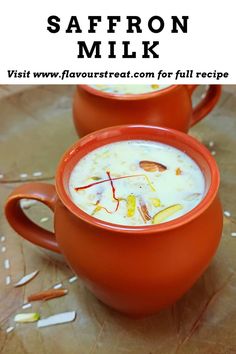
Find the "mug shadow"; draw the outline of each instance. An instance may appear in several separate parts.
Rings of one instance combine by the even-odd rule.
[[[184,345],[189,345],[189,343],[195,336],[198,337],[198,333],[201,327],[204,327],[205,319],[208,309],[220,294],[222,289],[227,285],[234,274],[229,272],[228,278],[223,283],[219,281],[219,265],[214,261],[194,285],[178,302],[154,315],[143,318],[131,318],[109,308],[98,300],[95,297],[90,291],[83,287],[79,289],[80,293],[78,300],[83,303],[83,310],[89,322],[98,327],[105,334],[99,336],[100,345],[109,346],[109,338],[114,338],[114,333],[117,341],[116,349],[115,353],[123,352],[123,343],[134,348],[138,345],[140,348],[145,347],[145,351],[140,351],[140,353],[150,353],[154,350],[155,353],[159,353],[158,347],[163,349],[162,353],[179,353],[182,349]],[[139,353],[138,348],[136,353]]]

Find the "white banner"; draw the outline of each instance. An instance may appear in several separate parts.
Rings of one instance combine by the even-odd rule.
[[[76,0],[66,1],[53,0],[47,1],[33,1],[28,0],[14,1],[9,0],[1,3],[0,18],[0,84],[34,84],[53,83],[57,84],[88,83],[155,83],[168,84],[197,83],[201,84],[214,83],[236,84],[235,43],[236,32],[234,1],[192,1],[188,0],[140,1],[81,1]]]

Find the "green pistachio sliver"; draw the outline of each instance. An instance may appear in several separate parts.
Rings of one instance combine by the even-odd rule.
[[[152,205],[155,207],[160,207],[161,206],[161,202],[159,198],[151,198]]]
[[[127,215],[128,217],[132,217],[135,213],[136,207],[136,198],[135,196],[131,194],[132,195],[128,195],[127,200]]]
[[[95,215],[96,213],[102,209],[102,207],[98,204],[97,204],[91,215]]]
[[[89,178],[93,180],[96,181],[101,180],[101,177],[95,176]]]
[[[21,314],[17,314],[14,318],[14,321],[20,323],[24,323],[35,322],[39,320],[40,318],[40,317],[39,313],[19,313]]]

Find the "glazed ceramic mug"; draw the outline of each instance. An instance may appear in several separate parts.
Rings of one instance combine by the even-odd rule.
[[[80,140],[65,153],[61,160],[56,175],[56,186],[44,183],[29,183],[16,188],[8,198],[5,209],[7,219],[11,225],[18,233],[31,242],[56,252],[61,252],[75,273],[84,280],[86,285],[101,301],[115,309],[132,316],[142,316],[154,313],[163,308],[174,303],[189,289],[205,270],[212,258],[220,241],[222,229],[222,214],[221,205],[218,197],[219,173],[215,160],[204,146],[193,138],[181,132],[164,128],[149,126],[124,125],[105,129],[88,135]],[[70,198],[68,182],[72,169],[80,159],[91,151],[101,146],[115,142],[129,139],[156,141],[171,145],[187,153],[199,166],[204,176],[206,189],[204,198],[194,209],[177,219],[157,225],[145,226],[126,226],[109,223],[87,214],[76,206]],[[22,198],[28,198],[40,201],[47,205],[54,213],[54,221],[55,233],[50,232],[33,223],[24,213],[19,205]]]
[[[114,94],[101,91],[87,85],[78,85],[75,93],[73,107],[73,117],[75,126],[79,136],[83,136],[93,131],[112,126],[124,124],[145,124],[166,127],[186,132],[194,125],[206,116],[214,107],[219,99],[221,92],[221,85],[210,85],[205,95],[194,109],[191,100],[192,94],[198,85],[173,85],[157,91],[141,94]]]

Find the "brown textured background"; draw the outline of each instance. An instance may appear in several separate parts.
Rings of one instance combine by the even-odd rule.
[[[21,238],[8,226],[3,213],[3,206],[7,196],[21,181],[19,174],[28,173],[26,180],[39,179],[31,176],[33,172],[39,171],[43,172],[42,179],[52,183],[56,166],[61,155],[77,138],[72,122],[71,105],[74,90],[74,86],[0,86],[0,175],[0,196],[1,210],[0,237],[5,236],[6,240],[0,244],[0,353],[7,354],[29,353],[42,354],[60,353],[102,354],[236,354],[236,237],[231,237],[231,233],[236,231],[236,86],[226,86],[220,101],[214,111],[202,122],[192,129],[191,133],[209,147],[209,142],[213,140],[214,144],[210,149],[216,152],[215,156],[221,171],[221,196],[224,209],[231,212],[231,217],[224,217],[224,226],[223,237],[218,251],[209,268],[190,291],[176,304],[154,316],[140,320],[129,319],[109,309],[98,301],[84,287],[80,280],[71,285],[67,279],[73,274],[61,258],[34,246]],[[61,281],[69,290],[69,295],[43,304],[36,303],[32,310],[39,310],[44,317],[63,311],[77,310],[77,317],[75,322],[68,324],[41,329],[37,329],[35,324],[20,324],[10,333],[6,335],[6,328],[14,324],[13,317],[18,312],[23,312],[21,307],[27,294],[47,288]],[[39,224],[42,217],[48,216],[50,220],[41,225],[52,228],[52,216],[46,207],[36,204],[27,211]],[[36,269],[40,270],[38,277],[24,287],[16,289],[12,285],[18,278]],[[4,259],[10,259],[10,270],[4,269]],[[5,279],[7,275],[11,276],[12,283],[6,286]],[[201,94],[204,88],[200,88],[194,98],[194,102]],[[1,252],[1,246],[6,246],[6,252]]]

